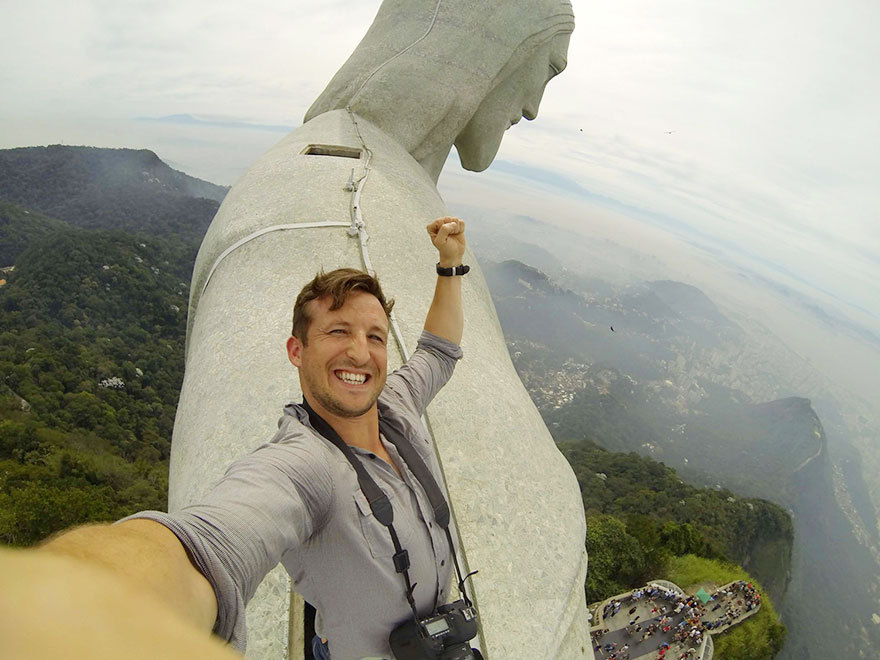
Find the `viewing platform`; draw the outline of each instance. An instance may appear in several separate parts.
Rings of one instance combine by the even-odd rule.
[[[714,653],[713,636],[724,632],[757,612],[761,606],[761,596],[750,583],[741,580],[731,582],[708,592],[702,587],[691,595],[672,582],[654,580],[646,585],[591,605],[591,637],[596,660],[603,660],[710,660]]]

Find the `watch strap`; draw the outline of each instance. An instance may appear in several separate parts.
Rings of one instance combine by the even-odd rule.
[[[471,266],[465,265],[459,265],[451,267],[442,267],[438,262],[436,269],[437,274],[441,276],[459,276],[464,275],[469,272]]]

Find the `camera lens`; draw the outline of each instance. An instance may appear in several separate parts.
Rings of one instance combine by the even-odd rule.
[[[446,649],[441,657],[441,660],[476,660],[476,656],[474,654],[472,649],[467,645],[457,645],[457,646]]]
[[[455,601],[457,602],[442,605],[437,608],[437,612],[440,614],[445,614],[457,609],[457,604],[461,601]]]

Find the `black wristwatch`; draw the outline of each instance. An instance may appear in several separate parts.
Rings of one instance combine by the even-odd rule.
[[[459,276],[464,275],[469,272],[471,266],[465,265],[459,265],[452,267],[441,267],[438,261],[436,268],[437,274],[441,276]]]

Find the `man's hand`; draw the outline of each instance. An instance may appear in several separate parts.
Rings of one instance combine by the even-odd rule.
[[[52,551],[0,548],[0,657],[18,660],[43,660],[49,658],[72,660],[219,660],[241,660],[242,656],[189,621],[151,589],[143,587],[105,565]]]
[[[425,323],[425,330],[457,344],[461,341],[464,320],[463,315],[461,286],[462,276],[438,276],[434,296]],[[461,265],[466,246],[464,221],[453,217],[443,217],[430,222],[426,228],[432,242],[439,252],[439,266],[446,268]]]
[[[439,263],[441,267],[453,267],[461,264],[466,245],[465,236],[465,224],[463,220],[453,217],[443,217],[435,220],[428,224],[426,228],[433,244],[439,252]]]

